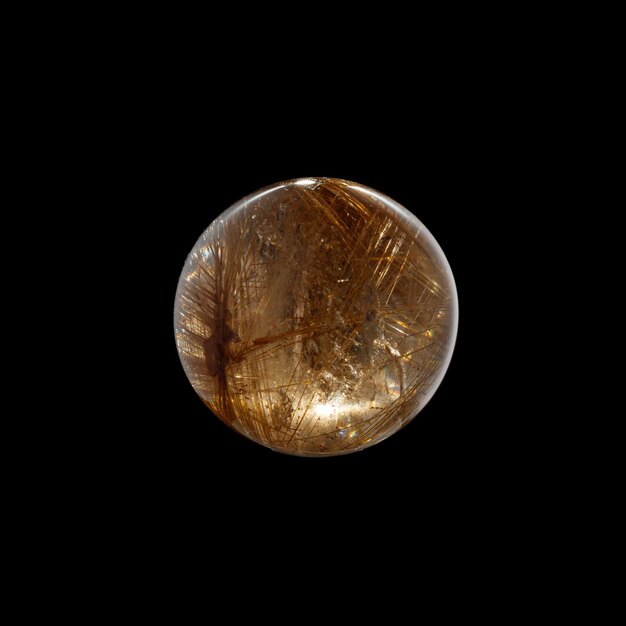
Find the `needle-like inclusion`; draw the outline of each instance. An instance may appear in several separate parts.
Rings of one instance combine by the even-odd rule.
[[[441,248],[417,218],[393,200],[365,186],[333,178],[306,178],[276,184],[239,201],[214,221],[200,237],[187,259],[179,281],[175,306],[175,336],[182,364],[195,390],[212,411],[235,430],[257,442],[280,452],[306,456],[336,455],[355,451],[379,442],[404,426],[424,407],[440,383],[449,363],[456,336],[458,307],[454,279]]]

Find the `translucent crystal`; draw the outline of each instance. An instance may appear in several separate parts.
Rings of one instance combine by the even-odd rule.
[[[383,194],[353,182],[327,178],[308,178],[279,183],[242,199],[217,218],[205,231],[189,254],[179,281],[175,306],[175,336],[182,364],[196,392],[216,415],[238,432],[277,451],[306,456],[336,455],[355,451],[377,443],[405,425],[424,407],[442,380],[451,357],[457,330],[457,297],[451,270],[437,242],[413,214]]]

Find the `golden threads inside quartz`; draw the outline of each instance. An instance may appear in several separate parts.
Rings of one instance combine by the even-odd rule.
[[[257,192],[227,210],[207,228],[189,255],[180,278],[175,304],[175,328],[177,345],[183,366],[195,390],[216,415],[236,430],[255,441],[282,452],[312,456],[342,454],[367,447],[387,437],[411,420],[429,399],[445,373],[454,344],[457,321],[456,291],[449,266],[435,239],[411,213],[387,197],[364,186],[337,179],[319,178],[288,181]]]

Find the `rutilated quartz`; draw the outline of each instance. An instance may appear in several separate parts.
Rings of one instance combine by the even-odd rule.
[[[429,400],[447,369],[456,337],[457,297],[451,270],[437,242],[413,215],[388,197],[362,185],[329,177],[282,182],[243,199],[217,218],[202,235],[187,258],[179,283],[175,307],[175,334],[181,361],[194,389],[213,412],[235,430],[257,442],[281,452],[309,456],[335,455],[355,451],[379,442],[409,422]]]

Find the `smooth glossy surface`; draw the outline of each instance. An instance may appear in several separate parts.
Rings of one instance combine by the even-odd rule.
[[[237,431],[255,441],[285,453],[312,456],[344,454],[375,444],[401,428],[423,408],[438,386],[448,366],[455,341],[457,325],[457,296],[451,270],[437,242],[413,214],[386,196],[361,185],[337,179],[315,178],[284,182],[262,190],[236,203],[209,226],[189,254],[179,281],[175,306],[175,334],[181,361],[195,390],[216,415]]]

